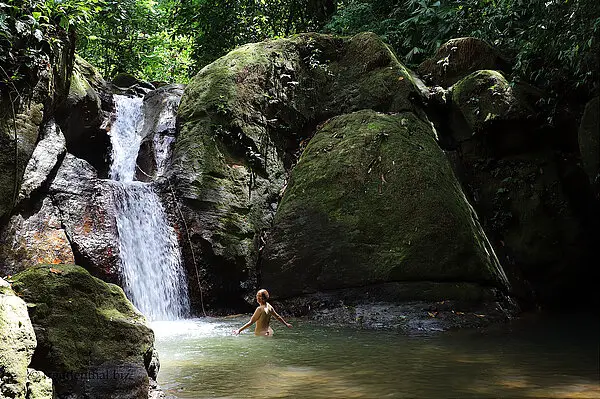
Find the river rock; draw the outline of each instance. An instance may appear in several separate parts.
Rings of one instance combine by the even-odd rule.
[[[37,339],[38,345],[32,360],[32,366],[50,376],[54,382],[57,398],[147,399],[149,380],[145,365],[150,363],[153,349],[154,333],[147,327],[145,319],[126,298],[123,292],[118,286],[106,283],[92,276],[81,267],[72,265],[46,265],[30,268],[14,276],[13,288],[28,304],[30,316]]]
[[[29,267],[39,264],[51,263],[55,264],[62,263],[75,263],[71,247],[61,223],[61,217],[59,211],[53,204],[49,197],[45,197],[28,213],[18,213],[11,218],[6,226],[0,229],[0,259],[4,259],[0,266],[0,275],[13,275]]]
[[[0,398],[25,399],[27,391],[26,385],[27,379],[27,369],[37,344],[35,333],[28,315],[26,303],[20,298],[16,296],[7,282],[0,278]]]
[[[118,272],[119,262],[119,248],[117,239],[118,235],[114,213],[115,209],[110,181],[97,179],[96,171],[88,162],[67,153],[49,189],[50,195],[60,212],[62,224],[73,249],[75,260],[90,271],[94,275],[102,278],[107,281],[116,282],[120,280]]]
[[[386,282],[409,281],[441,281],[470,282],[507,291],[508,284],[503,271],[443,152],[437,144],[433,127],[412,113],[387,115],[368,110],[332,118],[319,128],[294,169],[277,213],[264,250],[261,268],[262,284],[283,297],[354,287],[367,287]]]
[[[399,62],[391,50],[373,33],[363,33],[350,38],[313,34],[306,34],[242,46],[202,69],[185,90],[179,110],[181,129],[175,146],[173,166],[170,175],[175,180],[187,226],[184,252],[191,275],[195,275],[193,258],[197,259],[206,294],[207,301],[227,306],[241,305],[236,299],[252,291],[256,282],[256,267],[263,230],[270,226],[290,169],[318,124],[333,116],[366,108],[387,112],[412,111],[420,114],[421,92],[414,82],[409,71]],[[198,290],[193,284],[190,288],[198,299]],[[194,254],[190,253],[188,242],[192,243]]]
[[[66,138],[66,145],[69,153],[86,160],[98,170],[102,176],[107,175],[108,167],[108,159],[110,152],[110,139],[107,133],[107,128],[110,123],[109,117],[114,105],[109,86],[96,69],[81,57],[77,56],[75,60],[69,92],[65,102],[57,111],[57,118]]]
[[[154,178],[162,176],[166,170],[172,154],[172,146],[175,140],[176,130],[176,114],[185,86],[180,84],[170,84],[150,92],[144,97],[144,122],[141,134],[143,138],[137,160],[136,180],[143,181],[150,181]]]
[[[594,190],[596,197],[600,200],[600,97],[596,97],[587,103],[580,125],[578,136],[579,147],[583,164],[583,168]]]
[[[442,45],[436,52],[434,56],[426,60],[419,66],[417,70],[421,76],[425,78],[434,85],[445,87],[449,87],[468,75],[473,72],[480,70],[506,70],[508,66],[506,61],[494,48],[484,41],[473,37],[464,37],[450,40]]]
[[[66,151],[65,139],[60,129],[52,119],[44,127],[41,135],[41,139],[36,146],[34,151],[25,169],[20,191],[17,200],[22,201],[31,197],[33,193],[41,188],[43,184],[48,183],[49,176],[56,170]]]

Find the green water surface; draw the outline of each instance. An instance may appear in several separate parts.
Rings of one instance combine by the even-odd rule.
[[[521,320],[486,330],[406,335],[398,332],[357,330],[348,328],[325,327],[301,320],[292,320],[293,329],[272,323],[276,334],[272,337],[255,337],[249,329],[239,336],[233,336],[230,331],[244,324],[247,318],[199,319],[153,323],[161,362],[159,382],[167,394],[177,398],[417,398],[545,397],[600,398],[598,363],[598,326],[592,319],[572,316],[546,319],[538,317]]]

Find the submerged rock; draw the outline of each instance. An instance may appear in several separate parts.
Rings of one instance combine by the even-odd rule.
[[[38,343],[31,365],[52,378],[58,398],[92,398],[147,399],[149,381],[146,367],[152,356],[154,337],[152,330],[147,327],[145,319],[126,298],[122,290],[118,287],[95,278],[79,266],[59,265],[32,267],[14,277],[13,288],[27,303]]]
[[[430,124],[409,113],[386,115],[370,111],[361,111],[331,119],[321,127],[310,142],[293,171],[265,247],[261,269],[262,282],[283,297],[353,287],[366,287],[384,282],[401,281],[443,281],[470,282],[506,290],[508,286],[504,273],[493,252],[444,155],[435,140],[435,133]]]
[[[27,394],[27,371],[37,343],[33,328],[27,312],[27,305],[22,299],[16,296],[7,282],[0,278],[0,397],[10,399],[25,399]]]
[[[415,85],[410,73],[397,59],[391,50],[373,33],[365,33],[349,38],[309,34],[242,46],[204,68],[187,87],[179,109],[181,128],[175,147],[171,176],[175,179],[195,256],[199,261],[208,300],[217,303],[233,298],[233,303],[220,303],[221,306],[240,306],[239,298],[253,289],[256,282],[256,268],[263,231],[270,226],[287,179],[287,171],[294,165],[301,150],[312,135],[316,125],[333,116],[366,108],[387,112],[411,111],[420,114],[421,90]],[[193,257],[187,244],[184,253],[191,267]]]

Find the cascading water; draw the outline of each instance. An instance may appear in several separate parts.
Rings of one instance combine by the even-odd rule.
[[[124,290],[135,306],[151,320],[174,320],[188,316],[190,307],[186,281],[175,231],[168,223],[166,214],[158,196],[153,190],[151,184],[134,181],[136,161],[142,139],[140,135],[143,122],[142,99],[115,95],[116,117],[110,132],[112,147],[112,163],[110,171],[116,208],[116,219],[119,238],[120,259]]]

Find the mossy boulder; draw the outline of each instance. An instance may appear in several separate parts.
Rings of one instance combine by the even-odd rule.
[[[367,108],[385,112],[410,111],[420,113],[421,94],[408,71],[398,60],[388,46],[372,33],[363,33],[352,37],[338,37],[327,35],[309,34],[245,45],[232,51],[200,71],[186,89],[179,108],[180,132],[175,147],[172,175],[176,180],[193,247],[199,261],[209,302],[240,297],[254,288],[262,231],[270,226],[290,169],[317,125],[330,117]],[[184,253],[191,266],[191,255],[187,248]]]
[[[420,64],[417,70],[423,77],[433,84],[445,87],[449,87],[471,73],[480,70],[508,70],[508,64],[498,51],[491,46],[486,42],[480,39],[472,37],[465,37],[452,39],[440,46],[434,55]]]
[[[36,336],[27,312],[26,303],[20,298],[16,296],[7,282],[0,278],[0,398],[15,399],[25,399],[27,391],[26,385],[27,379],[27,370],[36,347]]]
[[[44,372],[53,379],[58,398],[147,398],[149,381],[146,366],[151,362],[154,336],[145,319],[126,298],[121,288],[93,277],[81,267],[73,265],[42,265],[25,270],[14,277],[13,287],[16,293],[26,301],[38,343],[31,365]]]
[[[353,287],[361,287],[388,282],[411,281],[460,281],[507,289],[506,278],[443,152],[438,145],[431,124],[408,112],[390,115],[365,110],[331,119],[318,130],[292,171],[291,178],[279,207],[264,251],[261,270],[262,284],[283,297]]]
[[[89,162],[103,175],[107,173],[108,167],[106,160],[110,151],[110,139],[107,133],[110,113],[114,107],[112,95],[109,85],[102,77],[96,68],[80,57],[76,55],[68,95],[57,111],[57,119],[65,136],[67,150],[72,154]]]

